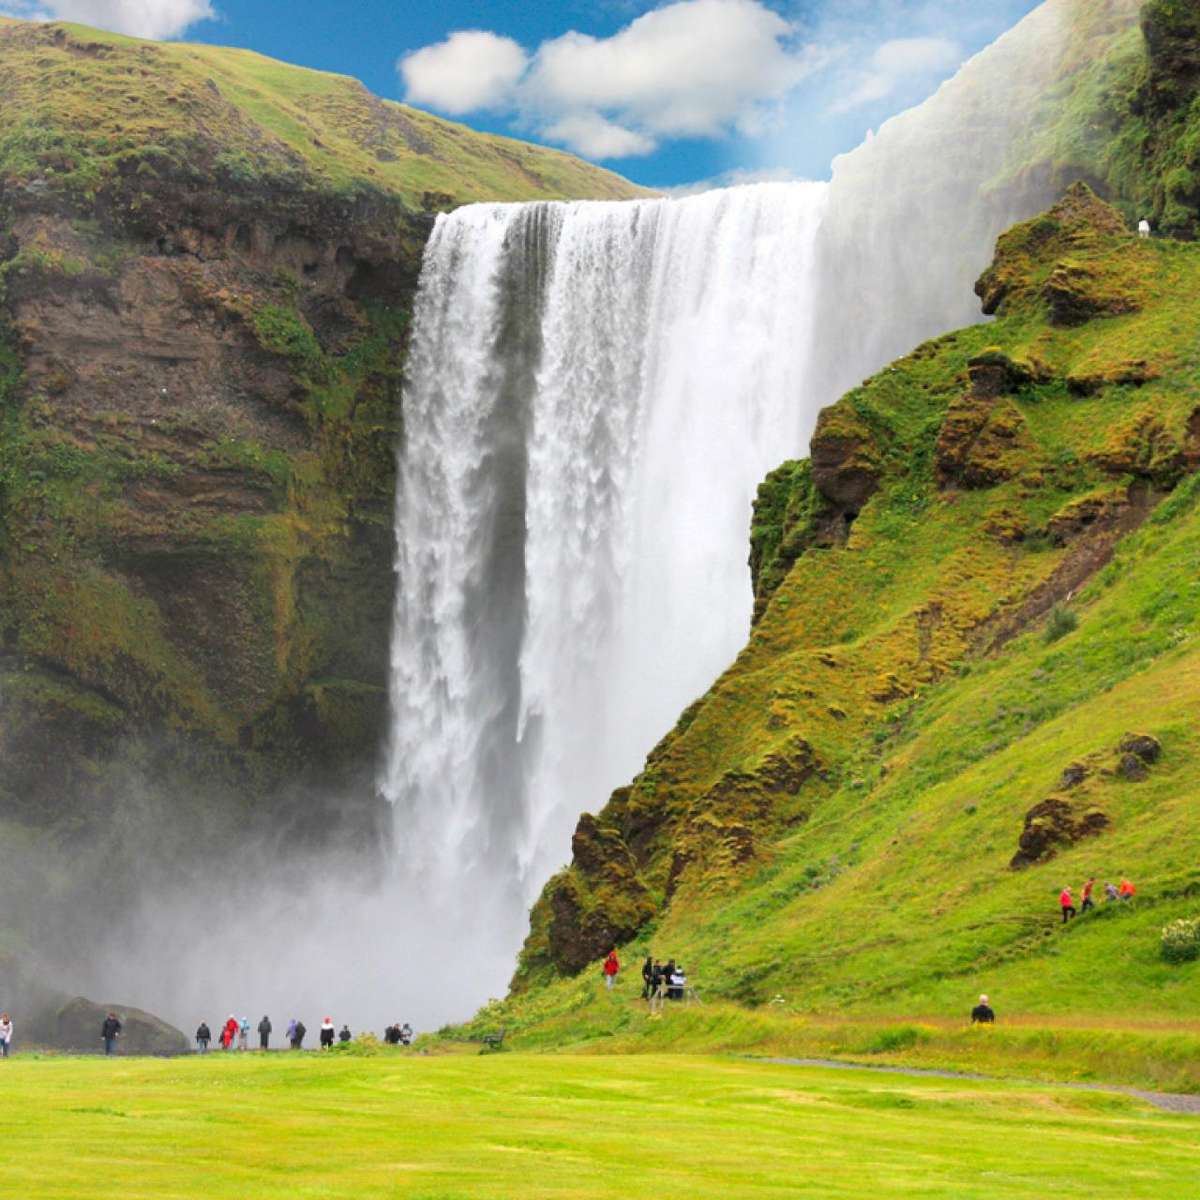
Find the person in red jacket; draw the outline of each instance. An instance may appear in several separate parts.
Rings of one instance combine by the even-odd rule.
[[[616,976],[620,970],[620,966],[616,951],[612,949],[604,963],[603,970],[607,989],[611,991]]]
[[[1093,893],[1096,882],[1095,877],[1089,877],[1083,888],[1082,895],[1081,913],[1085,913],[1095,907],[1093,899]]]
[[[236,1017],[231,1015],[222,1028],[221,1039],[222,1047],[227,1050],[232,1049],[233,1044],[238,1034],[239,1026]]]
[[[1136,890],[1133,884],[1126,878],[1122,878],[1119,888],[1119,893],[1121,901],[1127,901],[1131,900]]]
[[[1069,919],[1073,919],[1077,914],[1073,901],[1071,890],[1067,885],[1060,894],[1060,905],[1062,912],[1062,923],[1066,924]]]

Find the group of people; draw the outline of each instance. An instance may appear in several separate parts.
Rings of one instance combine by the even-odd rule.
[[[665,964],[651,956],[647,956],[641,971],[643,982],[642,998],[649,1001],[652,1012],[661,1011],[665,1000],[683,1001],[688,994],[688,979],[683,966],[672,959]],[[606,988],[611,991],[621,967],[617,952],[614,948],[605,959],[602,970]]]
[[[1076,909],[1071,886],[1065,886],[1060,894],[1059,901],[1063,924],[1079,915],[1095,908],[1094,893],[1097,882],[1094,877],[1090,877],[1083,886],[1080,909]],[[1128,878],[1123,877],[1119,885],[1106,881],[1104,889],[1106,903],[1131,901],[1137,889]]]
[[[248,1018],[237,1019],[232,1013],[220,1029],[218,1041],[223,1050],[249,1050],[250,1023]],[[319,1027],[319,1045],[322,1050],[331,1049],[337,1044],[348,1044],[354,1039],[348,1023],[337,1029],[331,1017],[327,1016]],[[410,1045],[413,1037],[412,1027],[406,1022],[388,1026],[383,1037],[388,1045]],[[286,1040],[292,1050],[301,1050],[308,1031],[303,1021],[294,1018],[289,1021],[286,1032]],[[269,1050],[273,1027],[269,1017],[264,1015],[257,1026],[260,1050]],[[203,1021],[196,1031],[195,1040],[199,1053],[206,1053],[213,1039],[210,1027]]]

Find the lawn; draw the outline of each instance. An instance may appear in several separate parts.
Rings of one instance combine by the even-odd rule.
[[[405,1197],[414,1200],[478,1200],[519,1197],[766,1197],[1040,1197],[1065,1193],[1140,1199],[1192,1195],[1200,1166],[1200,1119],[1163,1113],[1127,1095],[1050,1087],[814,1069],[717,1058],[489,1055],[338,1057],[279,1053],[158,1061],[24,1057],[0,1063],[0,1095],[6,1126],[0,1193],[28,1200],[56,1198],[287,1197]]]

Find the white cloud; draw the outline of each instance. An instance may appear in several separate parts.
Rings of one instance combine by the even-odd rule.
[[[572,147],[587,157],[602,159],[639,156],[652,153],[656,147],[656,141],[647,135],[611,122],[598,113],[585,111],[569,115],[541,129],[541,133],[549,139]]]
[[[528,60],[523,48],[514,40],[481,30],[466,30],[453,33],[444,41],[418,50],[401,58],[397,65],[406,87],[407,98],[414,103],[427,105],[454,115],[505,105],[511,101],[515,87],[527,70]]]
[[[662,137],[719,137],[734,129],[755,135],[768,125],[772,107],[826,60],[813,46],[796,46],[797,28],[758,0],[678,0],[640,16],[611,37],[601,39],[573,31],[543,43],[530,58],[512,40],[480,31],[466,31],[403,58],[400,64],[408,99],[456,115],[493,107],[512,112],[537,132],[592,157],[611,158],[650,153]]]
[[[848,93],[833,104],[830,112],[843,113],[888,98],[903,84],[951,70],[960,65],[963,57],[961,48],[954,41],[937,37],[897,38],[882,44],[872,53],[868,68],[851,76],[847,82]]]
[[[134,36],[155,39],[177,38],[190,26],[202,20],[215,18],[216,14],[208,0],[38,0],[10,0],[0,3],[0,13],[35,20],[66,20]]]

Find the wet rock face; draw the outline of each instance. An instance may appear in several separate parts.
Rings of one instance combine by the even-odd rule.
[[[174,1056],[189,1053],[190,1042],[182,1032],[150,1013],[120,1005],[101,1005],[79,996],[68,1001],[41,1022],[42,1030],[35,1025],[34,1032],[40,1043],[54,1049],[79,1053],[103,1053],[102,1026],[109,1012],[114,1012],[123,1024],[118,1043],[119,1054],[127,1055]]]
[[[1111,287],[1104,279],[1088,269],[1069,262],[1063,262],[1056,266],[1044,285],[1042,293],[1049,306],[1051,324],[1068,328],[1079,326],[1099,317],[1114,317],[1139,311],[1140,305],[1133,296]]]
[[[1017,851],[1010,862],[1010,869],[1021,869],[1054,857],[1058,849],[1072,845],[1085,838],[1096,836],[1109,827],[1110,821],[1106,814],[1096,808],[1076,809],[1069,801],[1059,798],[1049,798],[1036,805],[1027,812]]]

